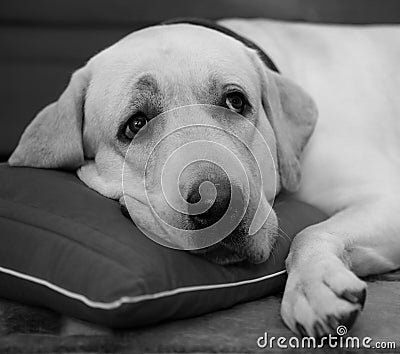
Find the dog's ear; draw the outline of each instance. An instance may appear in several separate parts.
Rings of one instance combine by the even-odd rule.
[[[289,192],[295,192],[299,187],[301,175],[300,159],[301,153],[313,131],[316,123],[318,113],[316,105],[312,98],[299,86],[284,77],[269,70],[268,75],[263,82],[263,93],[262,102],[268,118],[276,136],[278,161],[281,183],[282,188]]]
[[[62,94],[57,102],[52,103],[39,112],[32,122],[28,126],[21,137],[18,145],[8,161],[11,166],[25,166],[43,168],[77,169],[84,161],[84,157],[82,139],[82,124],[85,92],[89,82],[89,74],[87,68],[81,68],[73,74],[68,86]]]

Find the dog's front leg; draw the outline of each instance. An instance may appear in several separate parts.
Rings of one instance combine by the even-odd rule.
[[[357,277],[389,271],[400,267],[400,241],[399,237],[400,225],[394,203],[372,203],[366,206],[355,205],[336,214],[326,221],[307,228],[297,235],[294,240],[286,263],[288,274],[288,278],[282,302],[281,313],[283,320],[290,329],[299,334],[320,337],[330,333],[334,333],[338,325],[342,324],[350,328],[362,309],[366,298],[366,283]]]

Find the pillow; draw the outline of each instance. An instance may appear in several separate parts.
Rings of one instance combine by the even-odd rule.
[[[117,328],[142,326],[172,319],[186,318],[229,307],[241,302],[257,299],[283,290],[286,277],[284,263],[292,237],[306,226],[322,221],[325,217],[323,213],[308,205],[289,198],[276,203],[275,208],[283,231],[273,255],[267,262],[257,265],[243,263],[239,265],[220,266],[187,252],[163,247],[141,234],[131,221],[122,215],[118,202],[105,198],[87,187],[73,174],[61,171],[14,167],[0,164],[0,296],[27,304],[41,306],[88,321]]]

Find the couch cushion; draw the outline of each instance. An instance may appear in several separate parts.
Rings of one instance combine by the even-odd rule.
[[[117,202],[103,197],[88,188],[73,174],[59,171],[25,168],[11,168],[4,164],[0,168],[0,296],[33,305],[43,306],[82,319],[114,327],[135,327],[170,319],[190,317],[213,311],[282,291],[285,281],[284,262],[292,237],[306,226],[323,220],[325,216],[313,207],[288,198],[275,204],[282,231],[272,257],[264,264],[254,265],[245,263],[226,267],[213,264],[200,257],[184,252],[163,247],[141,234],[131,221],[123,216]]]

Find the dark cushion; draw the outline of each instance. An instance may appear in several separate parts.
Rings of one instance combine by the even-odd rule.
[[[238,303],[255,299],[282,291],[286,278],[284,263],[292,236],[308,225],[322,221],[325,217],[321,212],[306,204],[290,199],[279,201],[274,208],[278,215],[282,232],[272,258],[260,265],[243,264],[223,267],[213,264],[202,258],[183,251],[173,250],[159,245],[140,233],[131,221],[123,216],[117,202],[103,197],[87,187],[73,174],[59,171],[25,168],[11,168],[4,164],[0,168],[0,296],[28,304],[43,306],[85,320],[114,327],[135,327],[171,319],[185,318],[232,306]]]

